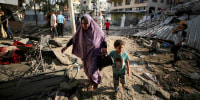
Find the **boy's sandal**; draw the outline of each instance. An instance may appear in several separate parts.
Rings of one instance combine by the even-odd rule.
[[[88,90],[89,91],[93,91],[94,90],[93,85],[89,85]]]
[[[117,97],[117,93],[115,91],[113,98],[114,99],[118,98]]]
[[[128,91],[129,90],[131,89],[127,86],[125,86],[124,89]]]

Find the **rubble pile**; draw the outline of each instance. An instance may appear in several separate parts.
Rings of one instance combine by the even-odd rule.
[[[200,2],[196,0],[193,0],[193,1],[181,4],[179,4],[172,10],[176,10],[171,12],[174,12],[176,15],[180,15],[186,13],[192,15],[192,14],[197,15],[200,13]]]
[[[16,63],[18,64],[2,65],[0,68],[1,85],[0,90],[1,98],[19,99],[20,98],[28,99],[32,98],[46,98],[44,99],[51,98],[55,98],[56,94],[56,92],[63,89],[64,88],[60,87],[60,83],[65,82],[69,83],[70,84],[75,81],[74,80],[80,67],[77,61],[77,58],[73,58],[75,57],[69,55],[65,56],[61,56],[63,60],[64,58],[63,64],[60,60],[61,58],[56,55],[58,52],[60,55],[62,44],[56,41],[51,39],[50,35],[45,35],[47,36],[40,36],[40,37],[39,41],[35,41],[39,38],[33,40],[29,38],[26,38],[22,39],[18,42],[17,43],[15,48],[16,48],[22,52],[23,59],[18,62]],[[5,39],[4,45],[0,45],[5,47],[5,46],[9,47],[12,41],[6,41]],[[13,85],[7,88],[7,84],[17,84],[17,88]],[[71,88],[70,91],[65,93],[70,93],[69,97],[72,95]],[[27,45],[31,45],[29,44],[33,45],[30,47],[25,46]],[[15,92],[12,92],[14,87]],[[27,91],[31,89],[32,91],[30,92]],[[78,87],[76,84],[74,87]],[[18,93],[17,92],[17,91],[22,91]],[[64,62],[67,60],[69,62]],[[5,88],[6,90],[8,92],[5,92]],[[41,95],[36,95],[39,94]]]

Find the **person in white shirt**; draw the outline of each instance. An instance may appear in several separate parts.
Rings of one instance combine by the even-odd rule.
[[[171,49],[171,51],[174,55],[174,62],[175,62],[181,59],[178,54],[179,49],[183,46],[182,45],[186,39],[187,33],[188,32],[184,31],[187,27],[187,24],[182,24],[182,25],[175,29],[175,30],[171,33],[175,35],[174,38],[174,45]]]
[[[99,16],[98,16],[95,18],[97,22],[97,23],[101,29],[102,29],[102,28],[104,25],[104,18],[101,14],[101,12],[99,12]]]
[[[56,14],[55,16],[53,9],[51,12],[51,28],[52,34],[52,38],[58,37],[58,35],[56,27],[57,23],[56,22]]]

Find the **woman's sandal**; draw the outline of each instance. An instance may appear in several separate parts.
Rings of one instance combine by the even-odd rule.
[[[95,83],[93,87],[94,90],[98,88],[98,84]]]

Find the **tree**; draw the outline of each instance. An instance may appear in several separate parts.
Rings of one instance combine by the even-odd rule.
[[[110,0],[113,2],[120,2],[121,1],[122,2],[124,0]]]

